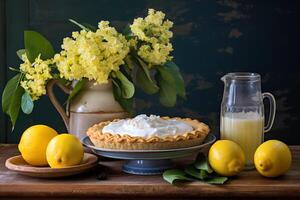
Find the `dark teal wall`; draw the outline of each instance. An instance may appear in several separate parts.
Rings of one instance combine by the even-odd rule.
[[[38,31],[45,35],[54,45],[59,52],[62,38],[78,28],[67,22],[68,17],[80,21],[95,24],[101,20],[109,20],[114,26],[121,28],[137,16],[144,16],[148,8],[154,8],[166,12],[168,18],[175,22],[174,31],[175,36],[173,42],[175,50],[173,54],[184,75],[187,87],[188,100],[179,102],[175,108],[170,109],[162,108],[159,104],[156,97],[149,97],[138,93],[137,104],[138,113],[144,112],[165,115],[183,116],[201,119],[209,124],[218,135],[219,110],[223,87],[220,77],[227,72],[238,71],[248,71],[260,73],[263,79],[262,90],[272,92],[276,97],[278,110],[273,130],[265,138],[277,138],[292,144],[300,144],[300,136],[297,125],[300,124],[298,103],[299,95],[298,88],[300,84],[299,61],[299,11],[300,7],[298,1],[274,0],[265,1],[255,0],[251,1],[243,0],[138,0],[85,0],[0,0],[6,4],[6,30],[1,27],[1,32],[6,31],[6,61],[1,61],[1,93],[6,77],[11,77],[12,73],[7,70],[9,66],[18,66],[19,64],[15,51],[23,47],[23,30],[30,29]],[[41,123],[50,125],[60,131],[64,131],[64,126],[59,116],[50,103],[47,97],[43,97],[35,106],[33,114],[26,116],[22,114],[13,133],[5,131],[10,129],[9,125],[2,114],[0,115],[1,135],[1,142],[18,142],[19,136],[25,128],[31,125]],[[64,98],[63,94],[59,93],[60,98]],[[7,136],[2,135],[7,132]]]

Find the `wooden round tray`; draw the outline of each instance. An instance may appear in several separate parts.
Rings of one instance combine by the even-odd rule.
[[[89,153],[84,153],[84,156],[82,161],[81,164],[69,167],[61,168],[39,167],[35,167],[30,165],[23,159],[21,155],[15,156],[10,158],[6,160],[5,166],[9,169],[23,175],[32,176],[30,177],[48,178],[52,178],[69,176],[81,173],[86,171],[92,168],[97,165],[98,158],[94,155]]]

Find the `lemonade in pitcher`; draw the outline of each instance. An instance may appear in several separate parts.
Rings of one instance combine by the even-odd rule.
[[[248,113],[241,112],[236,113],[224,114],[226,115],[221,117],[221,129],[220,127],[221,135],[221,139],[228,139],[233,141],[239,144],[244,151],[246,160],[246,166],[253,166],[253,156],[257,147],[263,142],[264,122],[264,118],[257,113],[253,112],[246,112]]]
[[[221,107],[221,123],[220,127],[221,139],[231,140],[239,144],[244,151],[246,158],[246,169],[250,169],[254,168],[253,159],[255,151],[259,145],[264,141],[264,133],[269,131],[271,129],[275,116],[276,107],[275,100],[272,94],[268,93],[261,93],[261,79],[259,74],[251,73],[230,73],[221,78],[225,85]],[[263,99],[266,98],[270,101],[270,107],[269,118],[265,127],[264,122],[264,110]]]

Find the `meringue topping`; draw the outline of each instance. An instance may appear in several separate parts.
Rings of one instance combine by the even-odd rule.
[[[144,114],[142,114],[130,119],[124,119],[110,123],[104,127],[103,126],[102,132],[105,133],[124,135],[128,135],[137,137],[141,137],[148,138],[153,136],[164,137],[172,135],[172,136],[177,135],[183,134],[189,132],[193,130],[193,127],[190,125],[181,121],[174,119],[161,119],[160,116],[152,115],[148,116]]]

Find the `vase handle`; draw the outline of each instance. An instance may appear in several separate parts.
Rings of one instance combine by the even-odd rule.
[[[47,84],[47,88],[46,86],[47,93],[51,102],[59,113],[63,119],[65,125],[68,131],[69,131],[69,117],[67,113],[68,112],[68,103],[67,106],[67,112],[65,110],[57,99],[53,91],[53,87],[56,85],[64,92],[67,94],[70,94],[72,90],[68,87],[64,85],[57,79],[51,79]]]

